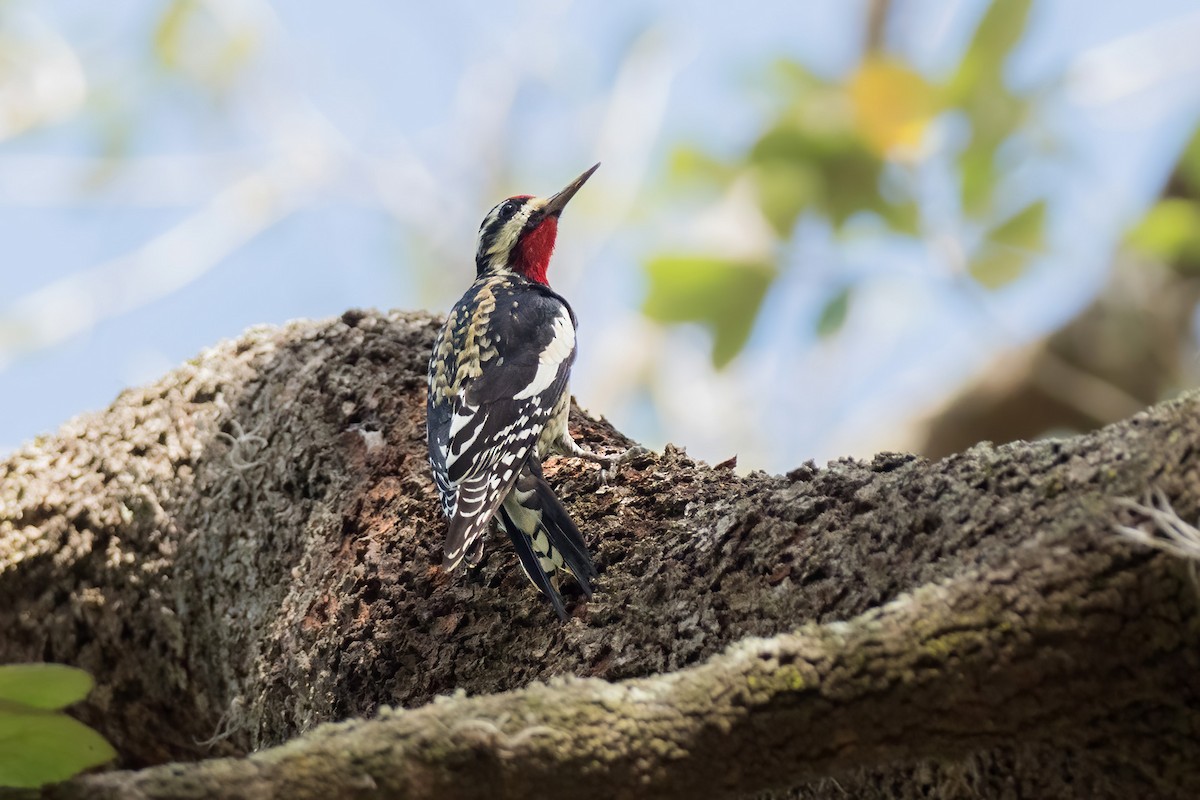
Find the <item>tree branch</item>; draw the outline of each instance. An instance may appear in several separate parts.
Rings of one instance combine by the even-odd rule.
[[[1113,501],[1158,487],[1184,519],[1195,518],[1200,396],[1188,395],[1085,438],[973,448],[936,464],[898,454],[742,477],[693,462],[674,447],[626,466],[614,483],[599,487],[593,467],[566,460],[546,470],[598,555],[599,592],[563,627],[526,582],[499,537],[478,572],[448,578],[437,568],[442,527],[423,455],[424,366],[437,321],[424,315],[353,313],[339,320],[257,330],[217,347],[152,386],[124,393],[106,413],[78,419],[0,464],[0,631],[0,661],[53,659],[83,666],[98,676],[98,690],[80,716],[114,740],[128,768],[225,754],[233,758],[80,778],[55,790],[58,796],[306,796],[356,796],[375,786],[397,796],[513,796],[569,790],[574,797],[731,795],[790,786],[793,797],[953,797],[965,792],[1066,797],[1195,796],[1200,786],[1200,693],[1194,687],[1200,640],[1196,598],[1179,561],[1120,539],[1112,528],[1142,520]],[[594,449],[626,444],[607,424],[575,413],[572,427]],[[385,704],[412,709],[314,729],[322,721],[375,716]],[[429,701],[459,689],[477,696]]]
[[[1164,559],[1145,569],[1146,558],[1109,542],[1047,562],[1034,547],[1011,569],[976,574],[918,591],[845,623],[805,626],[793,634],[744,641],[699,667],[615,684],[596,679],[563,678],[505,694],[443,698],[416,711],[383,711],[377,720],[325,725],[295,742],[240,760],[222,760],[90,777],[63,788],[55,797],[170,798],[184,795],[225,798],[354,796],[365,788],[404,798],[570,797],[735,797],[873,764],[915,759],[960,757],[1019,737],[1089,747],[1105,744],[1122,726],[1143,716],[1145,703],[1171,706],[1194,657],[1175,635],[1150,642],[1140,634],[1139,616],[1180,598],[1179,574]],[[1146,788],[1159,797],[1176,790],[1200,791],[1196,770],[1180,760],[1194,746],[1157,736],[1154,771],[1147,770]],[[1110,642],[1109,657],[1096,660],[1098,639]],[[1195,726],[1196,714],[1179,716]]]

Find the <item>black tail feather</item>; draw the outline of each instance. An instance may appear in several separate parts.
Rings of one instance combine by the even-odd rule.
[[[537,460],[529,460],[513,485],[512,493],[499,508],[499,520],[512,541],[527,576],[541,592],[549,598],[560,618],[565,621],[568,617],[556,584],[558,570],[564,568],[572,573],[587,598],[592,598],[592,583],[598,576],[582,535],[544,477]]]
[[[581,533],[543,476],[540,465],[532,458],[528,465],[536,485],[535,490],[542,509],[542,521],[551,544],[562,553],[564,565],[572,572],[587,598],[592,598],[591,581],[599,577]]]
[[[525,573],[534,584],[551,602],[561,621],[566,622],[569,618],[561,597],[559,593],[544,570],[528,536],[520,530],[505,508],[501,506],[498,511],[503,525],[513,544]]]

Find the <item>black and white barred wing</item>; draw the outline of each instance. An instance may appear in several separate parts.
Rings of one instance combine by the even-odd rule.
[[[495,354],[479,362],[479,375],[463,386],[453,400],[445,448],[445,475],[453,490],[443,568],[453,570],[473,548],[531,455],[560,395],[565,391],[575,352],[575,324],[566,306],[553,297],[523,295],[513,309],[497,309],[492,316]]]

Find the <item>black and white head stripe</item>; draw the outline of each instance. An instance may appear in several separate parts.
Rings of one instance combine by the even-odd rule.
[[[482,274],[491,267],[508,263],[510,253],[517,243],[521,233],[546,203],[544,199],[533,197],[514,197],[506,200],[496,206],[488,213],[480,227],[476,255],[477,274]]]

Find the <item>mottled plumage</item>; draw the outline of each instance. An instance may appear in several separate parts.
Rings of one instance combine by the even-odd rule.
[[[450,313],[436,341],[430,364],[427,426],[430,462],[448,523],[443,567],[451,571],[464,561],[475,565],[481,557],[483,537],[491,520],[497,517],[513,542],[526,575],[549,598],[562,619],[568,618],[554,579],[561,568],[573,573],[588,597],[596,572],[579,531],[541,474],[541,460],[555,452],[608,461],[575,445],[566,427],[569,401],[568,379],[576,350],[576,319],[568,303],[546,284],[546,272],[562,208],[596,167],[547,200],[525,196],[510,198],[492,209],[481,226],[476,258],[477,278]]]

